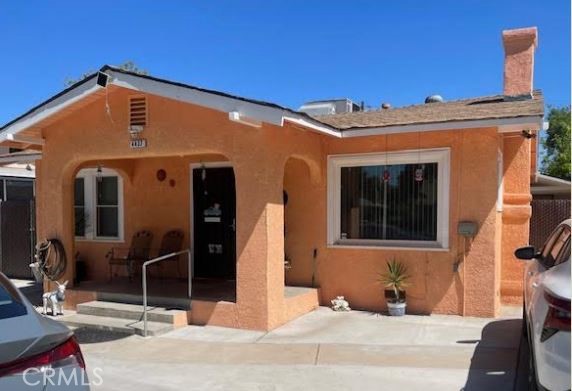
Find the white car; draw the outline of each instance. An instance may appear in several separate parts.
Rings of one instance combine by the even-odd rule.
[[[25,391],[40,390],[44,391],[65,390],[89,390],[89,383],[85,369],[85,363],[79,346],[75,340],[72,331],[60,323],[39,314],[28,300],[10,281],[7,277],[0,273],[0,390],[13,391]]]
[[[527,337],[530,348],[530,380],[532,388],[555,391],[570,390],[571,386],[571,342],[570,338],[571,318],[571,267],[570,254],[571,220],[566,220],[557,227],[546,241],[542,249],[538,252],[531,246],[520,248],[515,252],[515,257],[529,261],[525,268],[524,287],[523,331]]]

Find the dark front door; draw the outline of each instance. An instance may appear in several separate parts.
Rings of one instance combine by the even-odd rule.
[[[236,202],[234,173],[231,167],[221,168],[193,168],[193,202],[194,208],[193,212],[194,226],[194,276],[204,278],[235,279],[236,269],[236,239],[235,235],[236,221]]]

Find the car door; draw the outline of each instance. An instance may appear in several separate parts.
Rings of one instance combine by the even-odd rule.
[[[528,315],[533,322],[534,320],[535,306],[538,300],[542,300],[542,289],[537,289],[541,286],[544,276],[544,272],[554,266],[557,261],[561,258],[566,250],[570,237],[570,228],[566,225],[561,225],[554,231],[546,242],[538,258],[532,260],[527,267],[525,273],[525,303]]]

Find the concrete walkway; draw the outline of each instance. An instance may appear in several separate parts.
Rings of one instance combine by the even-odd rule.
[[[191,326],[176,330],[161,337],[146,339],[139,337],[97,333],[83,330],[77,332],[89,369],[101,368],[103,385],[92,387],[96,390],[319,390],[472,390],[513,390],[517,373],[521,320],[513,317],[492,320],[449,316],[409,316],[394,318],[364,312],[336,313],[327,308],[321,308],[269,333],[210,327]]]

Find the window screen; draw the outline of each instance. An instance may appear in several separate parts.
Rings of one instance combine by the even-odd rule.
[[[6,180],[6,200],[32,200],[34,197],[34,185],[32,181],[14,180]]]

